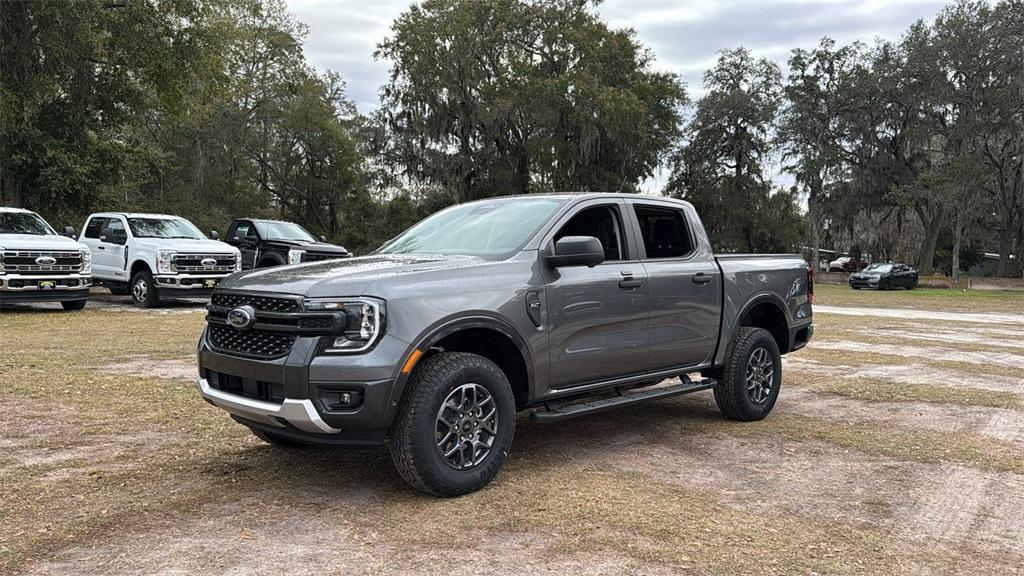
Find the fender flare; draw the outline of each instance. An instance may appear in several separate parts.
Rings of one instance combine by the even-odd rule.
[[[415,350],[426,351],[447,336],[466,329],[483,328],[494,330],[509,338],[520,352],[526,368],[527,384],[527,395],[532,397],[533,393],[535,367],[532,354],[525,340],[509,322],[497,317],[481,314],[474,314],[469,316],[451,317],[440,320],[424,330],[408,348],[402,357],[390,396],[385,416],[389,428],[396,415],[399,403],[411,374],[402,373],[401,368]]]
[[[794,322],[784,302],[775,294],[768,292],[762,292],[747,300],[734,317],[731,325],[727,325],[723,317],[718,347],[715,353],[713,362],[713,366],[722,366],[728,348],[728,344],[743,318],[756,306],[766,303],[776,308],[782,315],[786,323],[786,328],[787,349],[792,347],[792,335],[790,329]]]

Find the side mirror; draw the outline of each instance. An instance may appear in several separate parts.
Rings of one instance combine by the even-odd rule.
[[[210,233],[209,237],[214,240],[219,240],[219,232],[215,230],[211,230]]]
[[[63,230],[63,235],[64,235],[70,238],[75,239],[77,235],[74,227],[70,226],[65,226]]]
[[[597,238],[589,236],[567,236],[555,241],[555,254],[547,256],[546,260],[552,267],[586,266],[591,267],[604,261],[605,256],[603,246]]]
[[[327,240],[326,236],[322,235],[320,235],[319,238],[320,241],[326,243],[327,241]]]

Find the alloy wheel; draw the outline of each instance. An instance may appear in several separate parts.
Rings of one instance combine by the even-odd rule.
[[[750,400],[756,404],[762,404],[770,397],[774,382],[775,370],[774,363],[771,353],[764,347],[759,347],[753,351],[747,363],[746,372],[747,393]]]
[[[437,413],[435,429],[435,439],[438,452],[447,465],[458,470],[468,470],[480,464],[490,453],[497,435],[497,408],[493,396],[485,387],[474,383],[468,383],[455,388],[448,394]]]

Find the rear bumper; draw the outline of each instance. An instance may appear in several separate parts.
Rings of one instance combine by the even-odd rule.
[[[815,326],[812,322],[798,327],[791,330],[790,341],[792,344],[790,348],[790,352],[798,350],[806,346],[812,338],[815,330]]]

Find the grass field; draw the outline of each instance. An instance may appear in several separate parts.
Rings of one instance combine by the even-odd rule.
[[[819,314],[812,346],[786,358],[783,392],[775,411],[763,422],[739,424],[721,419],[709,392],[601,414],[556,425],[537,425],[520,418],[510,461],[493,484],[474,495],[443,501],[414,493],[401,482],[383,451],[280,450],[262,443],[220,411],[201,401],[192,384],[195,343],[203,325],[203,312],[193,305],[142,312],[107,301],[76,314],[38,306],[0,313],[0,447],[0,574],[306,573],[345,574],[625,574],[862,574],[1011,573],[1024,571],[1024,322],[1017,323]],[[868,292],[818,285],[818,304],[884,309],[1024,313],[1021,293]]]

